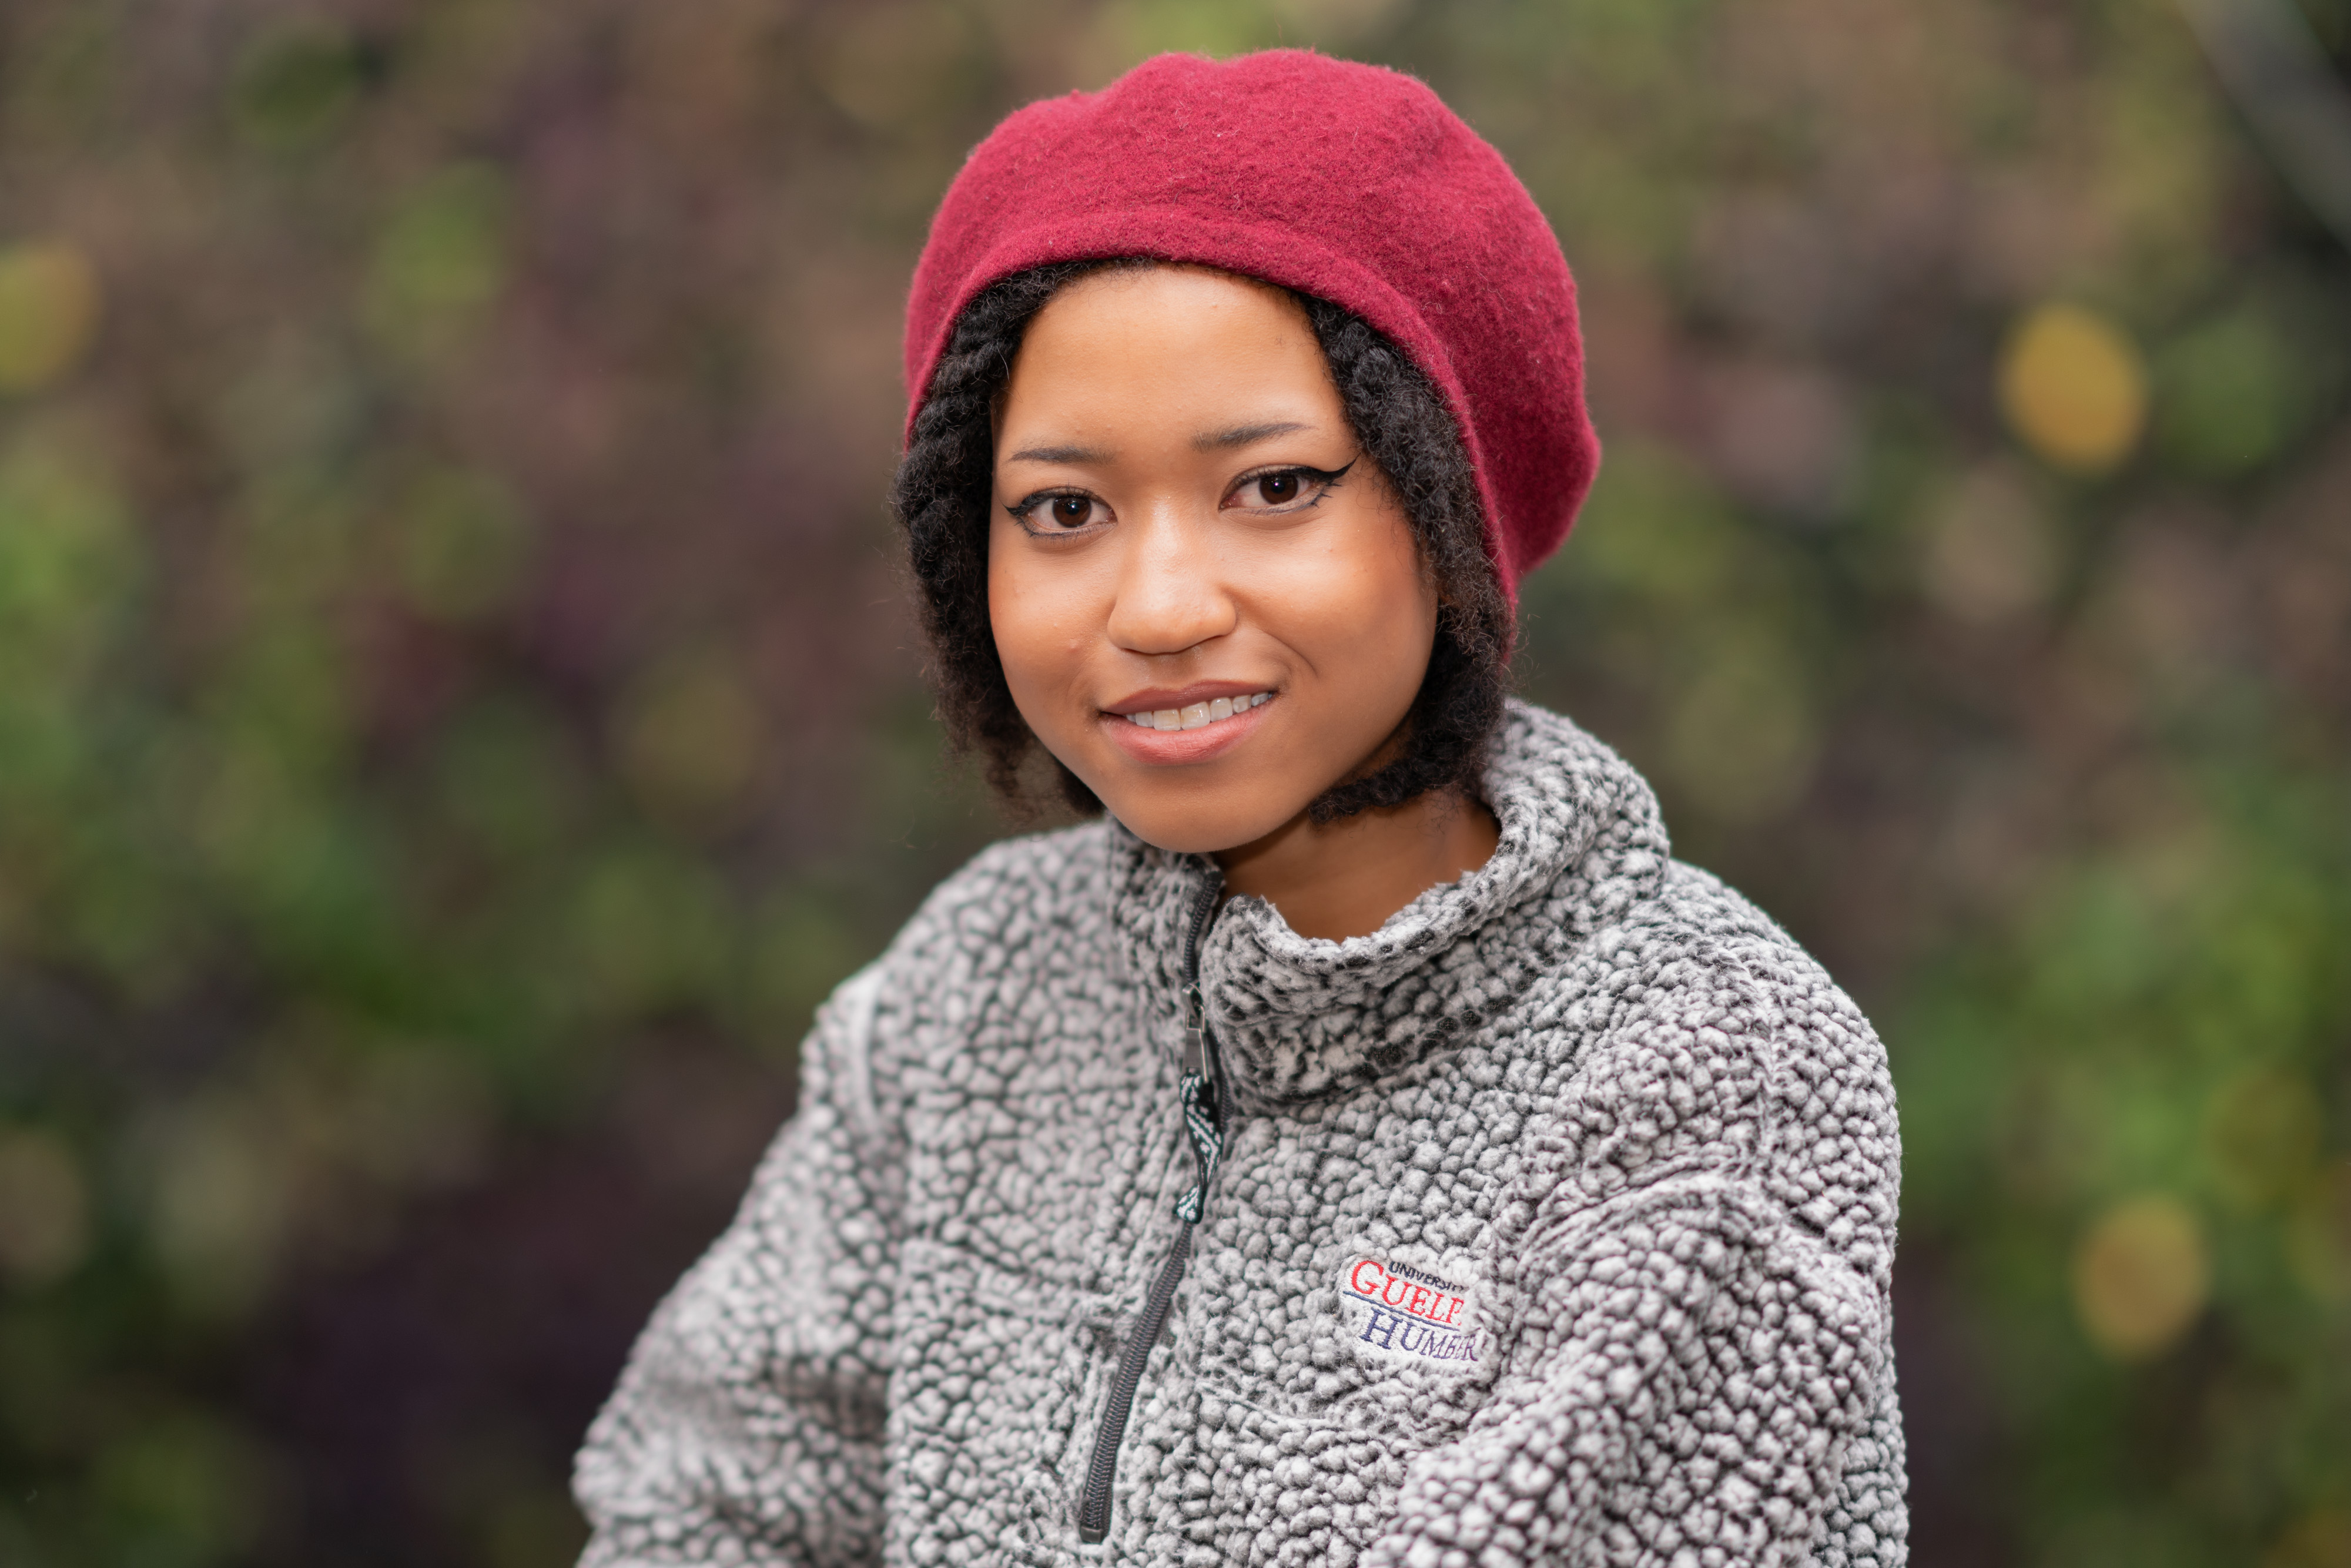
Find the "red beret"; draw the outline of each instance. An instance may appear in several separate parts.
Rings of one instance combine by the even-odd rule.
[[[976,149],[945,196],[913,280],[904,345],[911,427],[957,314],[988,284],[1036,265],[1132,255],[1207,266],[1263,279],[1347,308],[1385,334],[1426,371],[1450,406],[1479,483],[1489,553],[1508,592],[1563,539],[1592,482],[1600,451],[1585,409],[1573,279],[1548,224],[1502,158],[1416,78],[1384,68],[1283,48],[1218,62],[1183,54],[1152,57],[1102,90],[1036,102],[1010,115]]]

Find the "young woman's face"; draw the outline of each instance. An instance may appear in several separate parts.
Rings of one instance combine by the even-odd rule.
[[[1295,819],[1320,793],[1369,764],[1396,734],[1425,675],[1438,604],[1399,501],[1354,439],[1312,329],[1294,299],[1267,286],[1198,268],[1163,267],[1090,274],[1054,297],[1029,327],[997,422],[988,589],[994,636],[1013,699],[1033,732],[1137,835],[1169,851],[1213,852],[1246,846]]]

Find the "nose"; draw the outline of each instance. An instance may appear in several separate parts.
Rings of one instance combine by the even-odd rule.
[[[1176,655],[1233,631],[1238,622],[1238,607],[1224,584],[1203,529],[1176,507],[1155,508],[1129,537],[1129,548],[1121,560],[1116,595],[1106,630],[1113,643],[1129,652],[1145,655]]]

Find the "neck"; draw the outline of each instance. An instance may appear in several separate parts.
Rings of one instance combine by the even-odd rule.
[[[1217,854],[1228,894],[1259,896],[1272,904],[1290,928],[1304,936],[1337,941],[1375,932],[1389,917],[1432,886],[1458,879],[1485,864],[1499,842],[1499,825],[1485,805],[1455,793],[1429,793],[1392,810],[1365,811],[1320,826],[1303,813],[1259,841]]]

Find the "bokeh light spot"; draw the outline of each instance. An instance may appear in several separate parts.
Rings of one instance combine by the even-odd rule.
[[[2050,524],[2037,500],[2010,465],[1991,465],[1968,475],[1938,507],[1930,524],[1921,577],[1928,598],[1955,619],[1987,625],[2008,620],[2043,604],[2053,587],[2058,562]]]
[[[531,538],[528,528],[510,492],[492,476],[464,470],[444,470],[425,474],[408,490],[400,510],[396,572],[411,605],[435,619],[464,621],[482,616],[505,602],[528,564]]]
[[[858,6],[821,68],[826,95],[852,120],[875,130],[902,126],[953,109],[965,98],[975,40],[968,22],[958,8],[915,2]]]
[[[237,1316],[254,1305],[267,1285],[288,1234],[295,1186],[277,1133],[263,1108],[235,1092],[223,1092],[163,1113],[148,1134],[150,1217],[154,1244],[185,1304],[209,1315]]]
[[[2351,1303],[2351,1159],[2337,1160],[2304,1189],[2294,1207],[2285,1237],[2288,1260],[2295,1275],[2314,1298],[2331,1304]]]
[[[85,1258],[89,1239],[89,1197],[78,1162],[62,1138],[41,1129],[0,1132],[0,1269],[19,1284],[44,1285],[70,1272]]]
[[[2262,1568],[2351,1568],[2351,1511],[2336,1508],[2321,1508],[2301,1517],[2281,1536],[2262,1560]]]
[[[766,716],[736,662],[716,648],[683,651],[656,662],[622,694],[613,735],[623,773],[647,808],[664,819],[687,825],[723,825],[747,804],[758,779],[766,748]]]
[[[268,1462],[251,1439],[233,1426],[211,1416],[183,1413],[137,1426],[110,1445],[99,1456],[91,1484],[118,1533],[134,1546],[122,1560],[160,1563],[210,1563],[241,1557],[256,1541],[266,1514],[270,1483]]]
[[[62,442],[32,439],[0,455],[0,707],[78,686],[118,621],[140,576],[140,539],[101,473]]]
[[[2199,325],[2168,346],[2160,360],[2158,438],[2162,452],[2191,473],[2225,479],[2249,472],[2273,458],[2297,432],[2304,418],[2303,379],[2294,351],[2266,315],[2246,308]]]
[[[2283,1066],[2264,1066],[2244,1071],[2220,1086],[2208,1108],[2205,1142],[2206,1157],[2222,1191],[2250,1207],[2281,1200],[2303,1183],[2317,1163],[2324,1132],[2324,1113],[2314,1088],[2304,1075]]]
[[[1149,56],[1165,51],[1188,51],[1221,57],[1280,41],[1279,20],[1266,6],[1248,0],[1109,0],[1095,12],[1082,50],[1082,76],[1098,85]]]
[[[1305,41],[1322,44],[1348,44],[1374,34],[1395,19],[1405,7],[1405,0],[1272,0],[1270,9],[1287,29],[1294,29]]]
[[[758,1008],[768,1040],[780,1046],[791,1047],[807,1029],[815,1008],[854,968],[858,950],[853,933],[848,929],[839,900],[812,886],[780,889],[759,913],[753,941],[752,1002]]]
[[[37,390],[59,378],[81,358],[94,335],[103,300],[97,273],[81,249],[66,241],[48,240],[18,244],[0,251],[0,393],[21,393]]]
[[[377,333],[393,348],[434,352],[494,298],[504,279],[509,203],[507,183],[496,169],[469,162],[440,170],[406,194],[395,206],[378,240],[367,279],[366,316]]]
[[[406,1044],[372,1052],[347,1092],[347,1124],[335,1129],[336,1153],[391,1188],[436,1190],[456,1187],[476,1178],[486,1165],[495,1134],[489,1087],[464,1056],[455,1050]]]
[[[239,61],[233,88],[232,115],[238,131],[262,147],[283,150],[309,146],[325,140],[344,124],[363,84],[363,56],[344,29],[305,20],[269,30],[249,46]]]
[[[1766,820],[1790,809],[1809,784],[1818,758],[1818,727],[1807,683],[1796,662],[1772,638],[1749,636],[1724,639],[1672,710],[1667,744],[1675,779],[1703,810],[1724,821],[1745,823]]]
[[[2210,1272],[2205,1237],[2196,1216],[2177,1200],[2161,1195],[2147,1195],[2126,1201],[2108,1210],[2082,1239],[2073,1258],[2073,1295],[2083,1326],[2097,1347],[2119,1360],[2145,1360],[2170,1347],[2193,1323],[2208,1301]]]
[[[588,1001],[606,1018],[620,1019],[707,1000],[726,982],[739,934],[724,890],[706,865],[684,855],[648,846],[612,852],[586,871],[569,899],[574,972],[582,977]]]
[[[449,725],[435,755],[435,792],[452,826],[468,841],[521,860],[549,853],[578,827],[583,792],[578,762],[567,735],[542,712],[503,695],[471,706]]]
[[[548,1568],[575,1561],[587,1542],[588,1531],[576,1505],[563,1488],[550,1487],[516,1492],[501,1500],[492,1510],[482,1529],[486,1568]]]
[[[2142,434],[2147,405],[2147,372],[2137,349],[2121,329],[2100,316],[2076,306],[2053,303],[2035,309],[2021,322],[2005,345],[1998,371],[1998,393],[2002,412],[2019,438],[2053,465],[2093,476],[2112,471],[2129,456]]]

